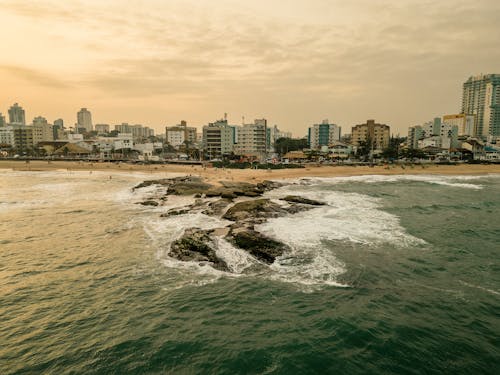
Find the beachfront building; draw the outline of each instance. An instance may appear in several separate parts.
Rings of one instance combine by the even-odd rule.
[[[446,149],[459,147],[458,139],[459,131],[459,126],[448,122],[442,122],[440,118],[434,118],[433,120],[420,125],[409,127],[407,143],[408,147],[414,149],[418,148],[420,149],[428,147],[437,147]]]
[[[33,130],[33,143],[35,146],[42,142],[49,142],[54,140],[53,125],[49,124],[44,117],[39,116],[34,118],[32,126]]]
[[[363,142],[370,142],[374,150],[381,150],[388,147],[390,138],[390,126],[383,124],[375,123],[375,120],[369,120],[364,124],[357,125],[352,128],[352,144],[357,147]]]
[[[335,124],[331,123],[327,120],[323,120],[321,124],[315,124],[308,129],[308,142],[311,149],[319,149],[323,146],[329,146],[335,142],[340,141],[341,132],[341,128]]]
[[[352,145],[344,143],[339,141],[335,141],[329,145],[327,149],[329,153],[329,157],[333,159],[345,159],[349,158],[350,155],[354,153],[354,150]]]
[[[6,123],[5,116],[2,115],[2,113],[0,113],[0,127],[6,126],[7,125]]]
[[[10,107],[8,111],[9,117],[9,123],[12,125],[26,125],[25,116],[25,112],[23,108],[17,103],[16,103]]]
[[[5,146],[9,146],[14,147],[14,130],[12,126],[4,126],[0,127],[0,147]]]
[[[483,74],[471,77],[463,84],[462,107],[461,114],[475,115],[475,135],[485,138],[489,135],[496,136],[500,136],[500,74]]]
[[[229,125],[226,119],[221,120],[211,123],[203,127],[202,144],[208,159],[220,158],[224,155],[230,155],[234,150],[234,146],[236,139],[236,127]]]
[[[188,127],[187,122],[183,120],[178,125],[174,126],[167,126],[165,129],[165,134],[166,142],[172,146],[176,148],[183,146],[194,146],[197,142],[197,129],[194,127]]]
[[[21,154],[26,153],[32,150],[34,146],[33,139],[33,127],[24,126],[18,125],[13,126],[14,136],[14,147],[17,152]]]
[[[83,108],[78,112],[77,113],[77,131],[80,132],[89,132],[93,131],[92,119],[91,112],[86,109],[88,108]]]
[[[256,119],[253,124],[246,124],[236,128],[236,132],[234,148],[234,153],[237,155],[255,158],[261,160],[265,159],[267,151],[267,119]]]
[[[448,125],[457,126],[458,130],[458,136],[474,136],[474,131],[475,117],[474,115],[460,114],[452,114],[448,115],[444,115],[442,123]]]

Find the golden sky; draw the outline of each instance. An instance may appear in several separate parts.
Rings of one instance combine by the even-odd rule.
[[[0,112],[6,114],[10,105],[17,101],[26,109],[27,122],[40,115],[51,121],[62,116],[68,126],[74,125],[78,109],[85,106],[91,110],[94,123],[139,123],[150,126],[161,132],[164,126],[177,124],[183,119],[193,125],[200,126],[223,116],[226,111],[231,123],[239,124],[243,115],[247,121],[262,117],[297,136],[305,135],[307,126],[327,118],[341,126],[344,133],[350,133],[350,127],[371,118],[390,125],[393,131],[406,134],[408,127],[441,115],[460,112],[461,85],[469,76],[481,73],[500,73],[500,1],[496,0],[244,0],[134,0],[38,1],[0,0],[0,37],[2,48],[0,63]]]

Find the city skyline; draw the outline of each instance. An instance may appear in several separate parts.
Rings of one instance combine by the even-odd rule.
[[[40,115],[50,119],[64,118],[68,126],[76,122],[75,113],[82,107],[89,107],[98,123],[140,123],[160,131],[166,125],[174,125],[183,119],[197,127],[221,117],[226,111],[234,123],[239,123],[243,115],[248,120],[264,117],[299,136],[306,125],[327,118],[345,128],[373,118],[390,125],[394,133],[405,134],[408,127],[421,123],[437,115],[460,112],[462,84],[469,76],[498,71],[500,52],[496,47],[500,34],[497,19],[500,7],[497,1],[444,1],[432,6],[427,1],[358,1],[345,4],[339,1],[292,1],[285,7],[264,2],[222,1],[215,5],[211,2],[172,1],[167,4],[150,0],[148,8],[135,1],[124,7],[116,0],[100,4],[96,2],[17,2],[0,0],[0,17],[4,46],[9,52],[0,65],[0,80],[6,89],[0,91],[2,114],[13,103],[18,102],[25,108],[29,119]]]

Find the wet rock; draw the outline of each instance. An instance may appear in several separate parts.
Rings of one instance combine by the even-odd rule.
[[[292,195],[290,195],[283,198],[281,198],[281,200],[286,201],[290,203],[294,203],[310,205],[317,206],[325,205],[325,203],[323,202],[318,201],[298,196]]]
[[[186,214],[190,212],[190,209],[188,208],[184,208],[182,209],[172,209],[163,214],[160,215],[160,217],[165,217],[176,216]]]
[[[156,180],[150,180],[144,181],[141,183],[132,188],[132,190],[140,189],[141,188],[148,187],[154,185],[159,185],[166,186],[170,184],[171,183],[171,179],[158,179]]]
[[[196,228],[189,228],[181,238],[172,243],[169,255],[174,258],[183,261],[210,262],[213,268],[223,271],[229,271],[229,268],[224,260],[220,259],[216,254],[214,248],[214,244],[210,236],[211,231],[207,231]]]
[[[258,188],[264,191],[269,191],[283,186],[283,184],[275,181],[265,180],[256,185],[257,187]]]
[[[144,206],[158,206],[159,204],[159,203],[153,200],[147,200],[145,201],[137,203],[140,204]]]
[[[232,228],[226,238],[230,242],[237,247],[246,251],[259,260],[270,265],[275,261],[276,257],[283,255],[285,251],[289,250],[288,246],[282,243],[268,237],[246,226],[241,226],[236,228]]]
[[[204,182],[198,177],[190,177],[181,177],[175,178],[171,180],[172,182],[169,186],[167,192],[168,195],[192,195],[203,194],[213,186]]]
[[[231,200],[227,199],[219,199],[219,200],[212,202],[208,203],[208,208],[204,211],[203,212],[204,214],[213,216],[214,215],[221,215],[222,213],[228,206],[231,202]]]

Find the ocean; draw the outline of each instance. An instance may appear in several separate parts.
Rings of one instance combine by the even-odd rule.
[[[476,176],[371,176],[290,180],[282,187],[264,194],[273,200],[291,194],[327,202],[326,206],[270,220],[258,227],[261,232],[289,245],[291,250],[268,267],[220,238],[216,253],[228,263],[232,273],[217,271],[209,266],[174,260],[168,256],[169,246],[187,227],[217,228],[228,222],[196,212],[165,218],[159,215],[171,208],[190,204],[193,198],[170,196],[164,206],[150,207],[137,204],[162,189],[154,186],[134,191],[130,188],[145,180],[159,177],[147,173],[91,172],[19,172],[0,169],[0,374],[367,374],[500,374],[500,175]]]

